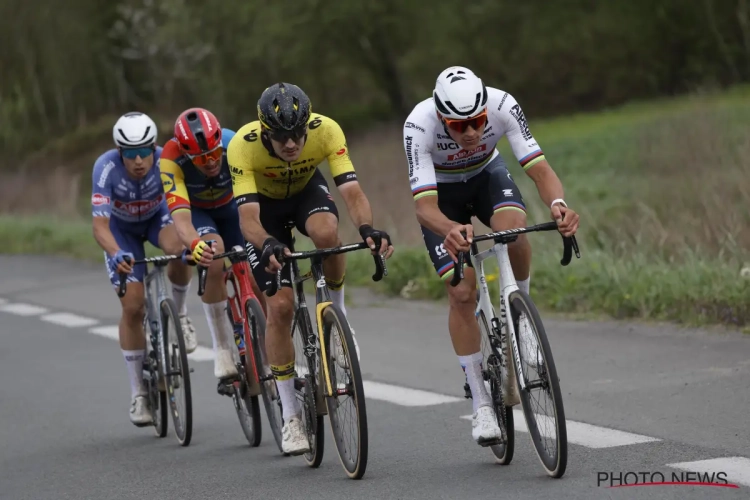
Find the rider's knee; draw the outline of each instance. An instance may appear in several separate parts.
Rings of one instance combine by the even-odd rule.
[[[315,224],[310,227],[306,228],[311,239],[317,248],[329,248],[339,245],[338,227],[337,220],[332,214],[325,214],[331,217],[317,218]]]
[[[133,294],[132,298],[127,296],[131,294],[129,289],[126,296],[126,300],[123,301],[122,306],[123,317],[131,320],[135,323],[141,323],[145,315],[144,305],[145,307],[145,300],[142,294]]]
[[[276,323],[285,323],[291,321],[294,308],[294,300],[290,289],[283,289],[271,298],[267,298],[267,303],[269,318]]]
[[[210,234],[201,238],[207,240],[213,240],[215,249],[216,249],[216,253],[225,253],[225,248],[223,240],[218,234]]]
[[[503,210],[497,212],[492,216],[491,221],[492,230],[497,231],[517,228],[526,226],[526,214],[524,211],[513,209]],[[519,240],[522,235],[519,235]]]
[[[449,300],[451,307],[456,308],[473,308],[476,301],[476,289],[464,280],[455,287],[449,285],[447,286],[448,290]]]

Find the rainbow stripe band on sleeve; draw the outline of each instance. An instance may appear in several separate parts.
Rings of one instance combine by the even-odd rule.
[[[441,280],[445,280],[452,277],[454,273],[454,267],[455,265],[452,259],[449,263],[437,270],[438,275]]]
[[[520,159],[519,162],[523,169],[526,170],[541,161],[546,159],[545,158],[544,154],[541,149],[539,149],[531,153]]]
[[[429,196],[437,196],[437,187],[435,183],[430,185],[425,185],[417,187],[412,189],[412,193],[414,200],[417,200],[424,197]]]
[[[526,213],[524,205],[516,202],[508,201],[510,202],[503,202],[498,204],[493,207],[493,213],[496,213],[502,211],[512,210],[519,211],[523,213]]]

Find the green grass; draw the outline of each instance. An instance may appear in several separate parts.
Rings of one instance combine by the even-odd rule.
[[[578,237],[582,255],[565,268],[559,264],[562,248],[560,237],[547,233],[529,235],[533,250],[531,295],[543,310],[575,314],[677,321],[689,324],[715,323],[744,327],[750,323],[750,240],[750,170],[746,158],[750,157],[750,87],[739,87],[729,92],[634,104],[600,113],[536,122],[530,117],[531,130],[564,184],[569,205],[582,214]],[[398,137],[385,137],[377,144],[379,156],[359,145],[363,160],[353,156],[378,218],[392,220],[387,229],[398,236],[397,242],[411,240],[415,246],[399,245],[389,264],[389,276],[375,285],[370,278],[374,269],[371,256],[365,251],[348,254],[347,284],[371,286],[385,294],[422,299],[445,298],[445,286],[438,280],[418,237],[414,237],[416,224],[405,185],[402,194],[383,178],[403,178],[403,151]],[[0,221],[5,253],[59,254],[101,262],[101,252],[93,240],[89,219],[65,220],[3,216]],[[529,225],[549,219],[532,183],[515,164],[505,140],[499,147],[528,205]],[[486,268],[491,281],[496,278],[494,264]]]

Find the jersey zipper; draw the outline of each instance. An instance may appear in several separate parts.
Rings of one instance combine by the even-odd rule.
[[[288,181],[286,198],[288,198],[290,195],[291,186],[292,182],[292,175],[293,171],[291,166],[291,162],[287,162]]]

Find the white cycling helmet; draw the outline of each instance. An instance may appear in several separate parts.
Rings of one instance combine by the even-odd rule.
[[[451,119],[469,119],[479,114],[486,109],[488,94],[485,86],[480,78],[467,68],[459,66],[453,66],[446,69],[438,76],[433,94],[436,109],[443,117]]]
[[[118,119],[113,128],[113,138],[116,146],[124,148],[134,148],[150,146],[156,144],[157,132],[157,128],[155,123],[148,115],[138,112],[130,112],[123,115]]]

